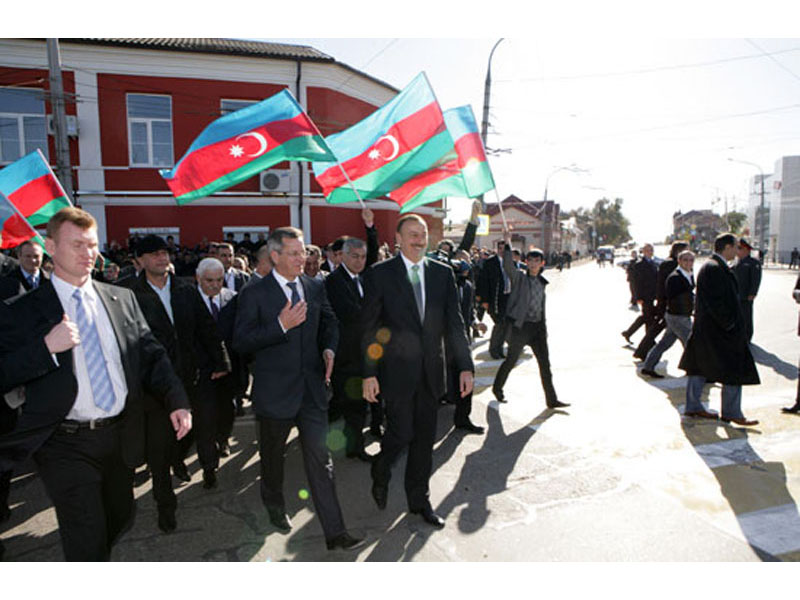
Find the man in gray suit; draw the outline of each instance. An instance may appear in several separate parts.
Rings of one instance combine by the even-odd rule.
[[[251,400],[259,428],[259,449],[261,461],[261,496],[273,525],[286,533],[291,529],[282,489],[286,440],[293,426],[298,426],[306,473],[313,502],[324,532],[328,549],[354,549],[364,542],[351,536],[346,531],[335,487],[332,461],[326,445],[328,426],[328,398],[325,387],[330,381],[338,339],[338,323],[326,296],[324,283],[301,274],[306,257],[302,231],[289,227],[275,229],[270,235],[267,244],[274,268],[269,275],[241,290],[234,330],[233,346],[235,351],[254,356]]]

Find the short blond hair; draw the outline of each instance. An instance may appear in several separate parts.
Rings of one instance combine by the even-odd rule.
[[[60,229],[63,224],[68,222],[82,229],[86,229],[97,228],[97,222],[91,214],[79,208],[73,207],[67,207],[60,210],[54,215],[50,219],[47,224],[46,232],[48,237],[55,240]]]

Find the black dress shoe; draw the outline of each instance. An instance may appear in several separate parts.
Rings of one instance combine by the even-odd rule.
[[[217,487],[217,478],[214,470],[209,469],[203,471],[203,489],[212,489]]]
[[[242,405],[238,405],[235,410],[235,416],[238,417],[242,417],[246,415],[245,410],[243,406]]]
[[[191,481],[191,477],[188,471],[186,464],[182,461],[172,464],[172,471],[175,476],[180,480],[186,482]]]
[[[10,518],[11,512],[10,508],[6,505],[0,505],[0,523],[4,522]]]
[[[556,408],[560,408],[569,407],[570,405],[569,403],[565,403],[557,400],[550,402],[547,403],[547,407],[552,409]]]
[[[380,510],[384,510],[387,506],[388,492],[388,486],[377,483],[373,481],[371,492],[377,506]]]
[[[382,439],[383,435],[383,429],[381,425],[372,425],[370,428],[370,433],[375,437],[378,439]]]
[[[498,353],[491,353],[490,351],[490,357],[493,359],[499,360],[501,359],[505,359],[506,357],[505,353],[502,352]]]
[[[492,391],[497,401],[501,403],[505,403],[507,402],[502,391],[493,389]]]
[[[797,401],[793,406],[789,407],[784,407],[780,410],[784,413],[793,414],[800,412],[800,401]]]
[[[644,369],[644,368],[641,370],[641,374],[653,378],[664,378],[664,376],[651,369]]]
[[[170,533],[174,531],[177,526],[174,508],[163,509],[159,508],[158,511],[158,526],[161,531],[165,533]]]
[[[345,532],[326,542],[327,550],[343,549],[344,550],[354,550],[365,545],[365,540],[360,538],[355,538],[351,536],[346,532]]]
[[[632,342],[629,335],[624,331],[620,333],[624,338],[626,340],[627,344],[632,345]]]
[[[150,479],[151,475],[149,468],[146,468],[143,470],[135,473],[133,483],[134,487],[139,487],[144,484]]]
[[[292,526],[290,521],[284,510],[280,508],[272,508],[268,507],[267,509],[270,522],[278,529],[284,532],[288,532],[291,530]]]
[[[455,428],[464,431],[468,433],[477,434],[483,434],[485,430],[483,426],[478,426],[469,421],[465,423],[459,424],[455,424]]]
[[[410,512],[413,514],[419,514],[423,519],[425,521],[431,525],[439,529],[444,528],[445,524],[444,519],[435,513],[432,508],[428,507],[420,510],[411,510]]]
[[[377,456],[368,454],[367,452],[362,449],[361,451],[357,452],[352,452],[346,453],[346,458],[356,458],[364,462],[372,463],[376,460]]]

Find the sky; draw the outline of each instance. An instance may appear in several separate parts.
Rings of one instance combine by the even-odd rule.
[[[673,212],[695,209],[745,210],[751,176],[758,174],[757,167],[727,160],[753,162],[769,174],[779,157],[800,154],[800,39],[727,38],[715,39],[609,37],[605,39],[587,39],[565,35],[551,38],[508,37],[498,45],[493,57],[488,148],[508,150],[489,157],[500,199],[513,193],[524,200],[542,200],[547,184],[547,198],[560,203],[562,211],[591,206],[600,198],[623,198],[623,213],[631,220],[631,235],[636,241],[661,240],[671,232]],[[421,38],[269,38],[276,41],[309,45],[400,89],[420,71],[425,71],[443,109],[470,104],[480,123],[488,56],[498,38],[449,39]],[[467,217],[469,200],[454,201],[453,221]],[[497,201],[492,192],[485,200]]]

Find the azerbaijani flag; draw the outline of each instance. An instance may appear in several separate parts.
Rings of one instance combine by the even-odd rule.
[[[442,162],[433,168],[415,177],[389,194],[389,198],[401,206],[401,213],[407,212],[421,205],[427,204],[448,196],[473,198],[485,193],[495,187],[493,179],[471,107],[468,105],[444,111],[444,120],[455,147],[456,157]]]
[[[428,170],[453,149],[453,143],[447,131],[441,110],[425,74],[421,72],[399,95],[362,121],[339,133],[328,136],[326,140],[341,164],[333,165],[312,163],[314,173],[329,203],[353,202],[358,199],[347,180],[348,176],[363,199],[379,197],[387,194],[420,173]]]
[[[160,171],[180,206],[235,185],[280,162],[295,160],[335,161],[336,159],[319,131],[288,90],[284,90],[270,98],[223,116],[206,127],[191,145],[186,153],[173,168]]]
[[[41,237],[38,233],[21,214],[4,194],[0,193],[0,249],[13,248],[28,240],[32,240],[44,247],[44,243]]]
[[[19,211],[26,220],[33,226],[45,224],[49,221],[50,217],[63,208],[71,206],[66,193],[40,150],[36,150],[0,170],[0,191]]]

